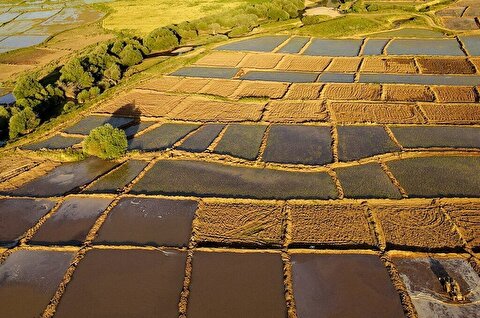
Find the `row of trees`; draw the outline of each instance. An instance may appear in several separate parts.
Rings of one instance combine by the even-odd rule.
[[[61,68],[56,81],[47,84],[31,75],[19,79],[13,92],[16,99],[16,106],[6,109],[0,106],[0,134],[8,132],[9,139],[13,139],[29,133],[37,127],[40,123],[60,114],[69,112],[77,108],[79,104],[83,104],[93,99],[109,88],[115,86],[124,76],[128,68],[138,64],[152,51],[162,51],[174,49],[180,45],[188,43],[203,35],[215,35],[222,33],[231,36],[236,36],[250,32],[255,27],[264,22],[285,20],[298,17],[304,6],[304,0],[274,0],[262,3],[247,5],[236,10],[232,10],[225,14],[214,15],[193,21],[159,28],[153,31],[143,39],[135,37],[125,37],[102,44],[97,46],[81,56],[73,58]]]

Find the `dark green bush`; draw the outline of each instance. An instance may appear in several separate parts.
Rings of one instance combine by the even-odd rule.
[[[0,131],[6,132],[5,131],[7,130],[10,117],[10,114],[6,108],[2,106],[0,106]]]
[[[274,6],[272,6],[272,7],[268,9],[267,16],[268,14],[268,19],[275,21],[281,21],[288,20],[290,17],[288,13],[282,9]]]
[[[370,12],[374,12],[379,10],[379,8],[378,4],[369,4],[366,8],[367,11]]]
[[[143,58],[142,52],[134,47],[132,44],[127,44],[119,54],[121,66],[122,65],[126,67],[130,67],[138,64],[142,62]]]
[[[328,16],[320,15],[315,15],[313,16],[304,16],[301,20],[304,25],[311,25],[320,23],[330,18]]]
[[[113,159],[121,157],[126,153],[128,144],[126,135],[123,130],[116,128],[109,124],[105,124],[92,130],[87,138],[83,141],[83,149],[84,153],[98,157],[102,159]]]
[[[82,90],[79,94],[78,92],[77,98],[78,102],[83,104],[84,103],[100,95],[101,91],[99,87],[91,87],[93,88]]]
[[[94,77],[90,72],[86,71],[81,62],[79,58],[73,58],[66,64],[61,68],[60,73],[61,73],[60,80],[62,82],[68,86],[72,86],[75,91],[84,89],[92,87],[95,81]]]
[[[169,50],[173,49],[179,45],[179,41],[176,35],[168,28],[163,27],[153,31],[144,39],[144,43],[147,48],[152,51],[155,50],[161,51],[162,50]]]
[[[9,123],[9,136],[11,140],[21,135],[27,134],[34,130],[39,124],[40,122],[36,115],[31,108],[26,108],[22,110],[17,112],[10,118]]]

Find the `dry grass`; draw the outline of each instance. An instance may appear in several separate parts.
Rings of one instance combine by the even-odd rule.
[[[248,54],[242,61],[239,66],[244,68],[263,69],[271,69],[275,68],[280,61],[284,55],[273,53],[262,53],[260,54]]]
[[[319,98],[323,85],[324,84],[309,83],[293,83],[290,87],[284,99],[299,100],[314,100]]]
[[[327,71],[332,72],[356,72],[358,69],[363,58],[359,57],[337,57],[339,58],[334,58],[332,62],[327,69]]]
[[[333,119],[339,123],[418,123],[422,123],[423,120],[421,115],[414,104],[384,103],[368,103],[362,102],[358,103],[338,102],[332,102],[330,105]]]
[[[202,78],[184,78],[175,86],[171,89],[172,92],[187,93],[192,93],[190,94],[199,93],[210,81],[210,79]]]
[[[438,102],[443,102],[452,103],[459,102],[457,103],[467,102],[465,103],[471,102],[475,102],[477,98],[475,90],[473,87],[448,86],[437,86],[432,88],[437,98]]]
[[[195,240],[198,242],[233,244],[243,243],[259,245],[272,244],[279,246],[282,244],[283,222],[282,206],[274,204],[229,203],[209,202],[211,203],[202,203],[197,213],[196,223]]]
[[[429,122],[434,123],[459,124],[477,124],[480,120],[480,104],[420,104],[421,107],[428,118]]]
[[[213,52],[197,61],[195,64],[197,65],[206,66],[229,67],[235,67],[244,59],[247,54],[240,52],[233,52],[213,51]]]
[[[153,90],[163,92],[171,91],[173,87],[180,83],[180,81],[183,81],[181,77],[170,76],[166,76],[164,77],[156,78],[140,85],[138,88]]]
[[[252,97],[259,98],[280,98],[284,96],[288,88],[288,84],[284,83],[267,82],[251,81],[244,81],[239,87],[233,96],[236,98]]]
[[[428,86],[414,85],[384,85],[385,99],[388,101],[417,101],[430,102],[434,101],[435,97],[433,93]]]
[[[467,59],[463,58],[435,58],[430,57],[426,58],[416,58],[421,71],[425,74],[475,74],[475,69],[471,63]]]
[[[304,56],[292,55],[286,55],[282,61],[281,61],[277,67],[277,69],[289,71],[297,71],[316,72],[320,72],[325,70],[330,63],[331,59],[326,57]]]
[[[36,67],[34,66],[36,65],[16,65],[4,64],[0,64],[0,82],[10,80],[20,73],[23,73]]]
[[[375,241],[371,234],[364,207],[359,205],[341,204],[330,204],[316,205],[291,205],[292,225],[292,243],[296,244],[315,245],[315,244],[322,245],[371,246],[375,245]]]
[[[265,115],[265,120],[272,122],[295,123],[314,121],[326,121],[328,117],[324,103],[321,101],[272,101],[268,106]]]
[[[326,99],[339,100],[381,100],[382,94],[382,89],[380,85],[376,84],[361,84],[354,83],[350,84],[330,84],[325,87],[323,95]]]
[[[169,117],[182,120],[201,121],[222,121],[231,122],[252,121],[256,121],[260,120],[265,104],[257,103],[241,103],[216,101],[207,99],[188,97],[173,111],[169,115]]]
[[[410,58],[392,58],[370,57],[366,57],[363,62],[361,70],[362,72],[383,73],[404,73],[413,74],[418,72],[415,65],[414,59]]]
[[[242,82],[238,80],[220,79],[212,79],[199,93],[213,95],[217,96],[228,97],[234,94],[235,91],[237,90],[241,83]]]

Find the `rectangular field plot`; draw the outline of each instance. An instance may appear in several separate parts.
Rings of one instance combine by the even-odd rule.
[[[260,253],[210,252],[196,251],[193,257],[193,268],[187,315],[191,318],[202,318],[227,317],[231,318],[258,317],[287,317],[286,302],[284,296],[283,265],[280,253]]]
[[[389,84],[383,86],[385,100],[390,101],[406,101],[421,102],[433,102],[435,99],[435,95],[429,87],[420,85],[395,85]]]
[[[328,72],[357,72],[361,62],[362,62],[362,58],[358,57],[336,57],[338,58],[334,58],[330,64],[327,69]]]
[[[436,96],[438,102],[457,103],[474,103],[477,99],[477,95],[474,88],[466,86],[465,87],[461,86],[455,86],[457,87],[449,86],[436,86],[431,88]]]
[[[127,138],[130,138],[140,132],[155,124],[157,122],[151,121],[142,121],[142,122],[124,129]]]
[[[0,199],[0,246],[7,246],[14,245],[23,236],[25,232],[31,228],[46,214],[54,207],[55,203],[48,200],[26,199],[8,199]]]
[[[404,317],[403,311],[399,296],[396,291],[385,268],[377,255],[345,254],[307,254],[295,253],[291,255],[292,264],[293,288],[298,317],[342,317],[397,318]]]
[[[55,314],[56,317],[78,318],[83,317],[132,317],[136,316],[148,318],[159,317],[178,317],[178,304],[183,286],[186,256],[184,252],[169,250],[164,251],[132,249],[128,250],[102,249],[94,249],[86,253],[85,257],[79,264],[63,296]]]
[[[430,123],[435,123],[442,124],[440,123],[451,124],[477,124],[480,120],[480,104],[421,104],[421,107],[423,110]]]
[[[406,84],[429,85],[441,85],[464,86],[473,86],[480,85],[480,76],[472,75],[433,75],[413,74],[409,75],[401,74],[360,74],[359,82],[364,83],[379,83]]]
[[[185,67],[178,70],[170,75],[177,76],[191,77],[210,78],[217,78],[230,79],[234,77],[238,73],[239,69],[235,68],[205,67]]]
[[[259,81],[284,82],[289,83],[304,83],[315,82],[319,74],[314,73],[294,72],[268,71],[250,71],[241,77],[242,80]]]
[[[192,131],[198,128],[200,125],[192,124],[182,124],[166,123],[157,128],[147,132],[144,134],[134,138],[129,143],[129,150],[136,149],[143,151],[158,151],[166,149],[171,147],[178,141]]]
[[[283,239],[283,229],[284,221],[282,206],[277,204],[257,203],[228,203],[211,201],[207,201],[202,203],[197,213],[196,224],[195,239],[199,244],[208,246],[218,244],[227,246],[240,244],[244,245],[263,246],[281,246]]]
[[[373,206],[372,210],[376,215],[379,220],[386,242],[388,248],[393,249],[401,249],[444,250],[459,249],[462,245],[460,237],[454,229],[453,223],[442,213],[438,207],[416,205],[400,207],[392,204],[388,205],[383,205]]]
[[[164,117],[179,105],[185,98],[184,96],[170,95],[153,91],[133,90],[125,95],[117,98],[98,109],[97,112],[113,114],[123,116],[129,116],[137,119],[141,116],[155,116]]]
[[[402,196],[398,189],[394,186],[391,180],[383,170],[379,164],[375,163],[366,164],[336,169],[335,171],[344,191],[345,198],[378,198],[401,199]]]
[[[391,139],[385,130],[382,126],[372,126],[338,126],[338,155],[340,161],[351,161],[391,152],[400,151],[400,149]]]
[[[275,99],[280,98],[284,96],[288,88],[288,84],[284,83],[263,82],[243,81],[234,95],[235,98],[249,98],[253,97],[258,98],[268,98]]]
[[[303,54],[307,55],[322,56],[358,56],[360,52],[360,48],[362,44],[363,40],[355,40],[321,39],[314,39],[304,52]]]
[[[281,48],[276,52],[283,53],[287,53],[292,54],[299,53],[305,45],[309,42],[310,38],[308,37],[293,37],[287,42],[288,43]]]
[[[5,262],[0,265],[0,295],[0,305],[2,317],[40,317],[54,295],[69,265],[73,258],[73,253],[69,252],[63,252],[32,250],[19,250],[10,255]]]
[[[414,104],[386,103],[365,103],[361,102],[357,103],[349,102],[332,102],[330,105],[331,112],[333,113],[332,117],[339,123],[343,124],[366,123],[423,123],[423,118],[420,112]]]
[[[480,233],[480,205],[473,203],[468,204],[468,203],[459,204],[451,203],[443,207],[444,211],[446,211],[450,217],[451,217],[462,237],[467,243],[467,245],[474,249],[476,251],[480,251],[480,236],[477,234]]]
[[[214,152],[221,154],[225,154],[249,160],[255,160],[257,157],[267,125],[250,125],[234,124],[227,127],[227,130],[215,148]]]
[[[138,86],[136,87],[140,90],[151,90],[161,92],[168,92],[174,87],[181,81],[183,80],[182,78],[174,76],[163,76],[161,77],[157,77],[150,80],[146,82],[142,83]]]
[[[185,93],[194,94],[198,93],[210,82],[210,78],[183,78],[178,84],[171,88],[170,92]]]
[[[303,126],[297,125],[273,125],[270,130],[264,155],[262,161],[269,162],[299,164],[320,165],[333,162],[333,156],[331,147],[332,141],[329,127]]]
[[[423,148],[440,147],[463,148],[480,148],[480,128],[474,127],[463,127],[441,126],[404,126],[402,127],[390,127],[395,137],[402,146],[410,148]]]
[[[368,39],[364,45],[362,53],[362,55],[368,56],[377,55],[382,55],[385,47],[390,40],[386,39]]]
[[[74,198],[68,198],[63,202],[61,206],[40,228],[31,239],[30,244],[53,245],[81,245],[85,240],[87,235],[97,219],[100,215],[108,206],[113,199],[99,198]]]
[[[480,309],[479,300],[480,302],[480,280],[478,275],[468,262],[468,261],[457,256],[448,257],[429,257],[411,258],[398,256],[392,259],[401,277],[404,282],[419,318],[442,317],[477,317]],[[439,279],[445,279],[445,277],[450,277],[457,283],[462,294],[467,296],[465,301],[459,302],[453,302]]]
[[[121,117],[97,116],[88,116],[69,128],[65,129],[65,133],[88,135],[92,129],[93,129],[108,123],[117,128],[125,126],[133,122],[133,118]]]
[[[169,116],[174,119],[193,121],[222,121],[229,122],[252,121],[258,121],[261,117],[265,103],[247,103],[219,101],[195,98],[188,98],[175,110]]]
[[[148,163],[147,161],[135,160],[129,160],[117,169],[103,176],[97,180],[90,186],[84,191],[90,193],[114,193],[121,192],[125,186],[132,182],[147,165]]]
[[[459,37],[469,55],[474,56],[480,56],[480,37],[476,36],[462,36],[460,37]]]
[[[187,246],[190,239],[192,228],[192,222],[197,205],[196,201],[176,200],[171,200],[148,198],[135,198],[130,197],[121,199],[117,205],[111,210],[105,222],[100,229],[94,243],[96,244],[131,245],[168,246],[183,247]]]
[[[381,100],[382,90],[381,86],[376,84],[359,84],[356,83],[352,84],[327,84],[323,92],[323,97],[329,100],[369,100],[373,101],[377,100]]]
[[[287,71],[313,72],[320,72],[324,71],[331,62],[331,58],[325,57],[308,56],[290,55],[286,55],[278,65],[276,69]]]
[[[91,157],[83,161],[70,163],[66,163],[58,167],[46,174],[23,185],[17,189],[10,191],[12,194],[22,196],[22,195],[40,197],[46,197],[63,195],[72,192],[77,192],[80,188],[109,171],[117,165],[117,163],[109,161],[105,161]]]
[[[448,157],[426,157],[414,158],[392,161],[387,163],[393,174],[411,197],[480,197],[480,157],[471,157],[452,156]]]
[[[417,61],[421,70],[423,74],[475,74],[476,72],[475,67],[465,58],[433,58],[417,58]]]
[[[456,39],[420,39],[422,40],[414,39],[393,39],[386,49],[387,55],[420,55],[443,56],[463,56],[465,55],[461,49],[460,45]]]
[[[375,245],[375,241],[370,230],[366,214],[365,207],[359,205],[341,204],[296,204],[290,206],[292,222],[292,232],[291,245],[296,246],[306,246],[329,247],[333,246],[348,247],[371,247]]]
[[[273,69],[279,63],[283,56],[284,55],[273,53],[264,53],[260,54],[249,54],[243,59],[239,65],[239,67],[245,68],[264,69]]]
[[[323,84],[311,83],[313,84],[307,83],[295,83],[290,86],[287,94],[284,99],[297,100],[315,100],[319,98],[321,91],[323,87]]]
[[[214,51],[200,59],[200,60],[194,63],[197,65],[206,66],[229,67],[236,67],[242,60],[246,55],[246,53],[238,52],[222,52]]]
[[[48,149],[64,149],[69,148],[82,142],[84,138],[74,137],[66,137],[58,134],[45,140],[38,142],[22,147],[23,149],[32,150],[37,151],[35,150]]]
[[[326,173],[311,173],[252,168],[231,166],[219,164],[194,161],[183,161],[179,160],[169,161],[164,160],[158,162],[133,188],[132,193],[157,194],[166,194],[191,195],[203,197],[213,196],[221,197],[269,199],[310,198],[337,198],[337,191],[330,176]]]
[[[185,140],[181,145],[176,148],[178,149],[193,152],[201,152],[205,151],[214,140],[218,136],[225,126],[224,124],[206,124],[199,129]]]
[[[290,37],[286,36],[262,36],[262,37],[247,39],[229,43],[216,48],[217,50],[228,51],[243,51],[266,52],[271,52],[277,47],[284,42]]]
[[[271,122],[294,123],[321,121],[327,121],[328,116],[324,102],[320,101],[271,101],[268,106],[265,114],[264,119]]]
[[[238,80],[215,79],[213,79],[198,93],[211,95],[224,97],[228,97],[234,94],[234,93],[238,88],[242,82]]]
[[[418,73],[414,58],[396,58],[374,57],[368,57],[364,58],[362,66],[360,71],[367,73],[393,73],[410,74],[414,74]]]

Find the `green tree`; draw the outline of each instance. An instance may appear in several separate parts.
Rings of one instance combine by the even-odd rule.
[[[26,108],[16,113],[10,118],[9,123],[9,136],[11,140],[21,135],[27,134],[34,130],[39,125],[40,121],[35,114],[31,108]]]
[[[92,130],[87,138],[83,141],[83,149],[84,153],[98,157],[102,159],[114,159],[120,157],[126,153],[128,145],[126,134],[123,130],[116,128],[109,124],[105,124]]]
[[[147,36],[144,41],[145,46],[151,51],[156,50],[160,51],[163,50],[169,50],[174,48],[179,45],[179,41],[176,35],[168,28],[163,27],[153,31],[149,34]]]
[[[8,123],[10,118],[10,114],[6,108],[2,106],[0,106],[0,130],[4,132],[8,127]]]
[[[99,87],[91,87],[93,88],[82,90],[82,91],[78,93],[77,98],[78,102],[82,104],[100,95],[101,91]]]
[[[80,90],[92,87],[94,83],[94,78],[91,73],[85,70],[81,63],[80,58],[74,58],[64,65],[60,71],[61,75],[59,80],[64,83],[68,86],[73,86],[76,90]]]
[[[120,53],[119,55],[120,59],[120,63],[124,66],[129,67],[136,65],[142,62],[143,58],[143,56],[141,52],[132,45],[128,43],[123,49]]]

